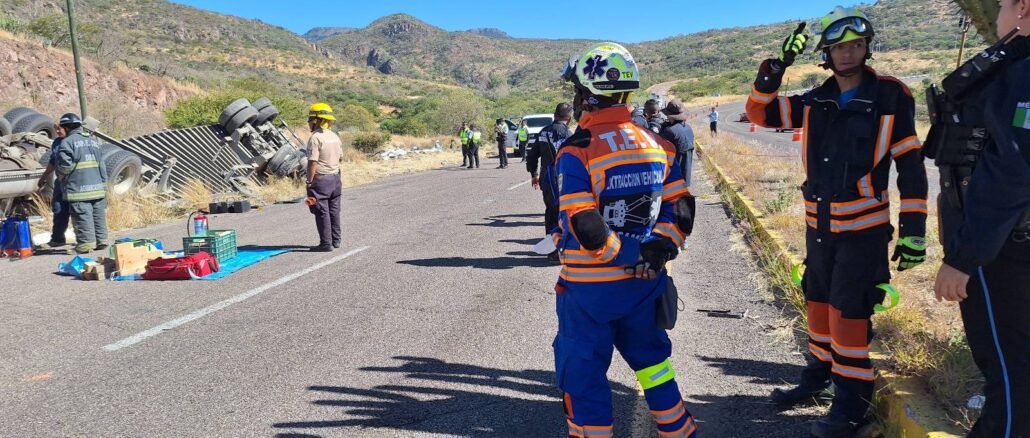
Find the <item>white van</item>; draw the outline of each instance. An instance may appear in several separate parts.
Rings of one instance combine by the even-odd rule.
[[[529,136],[529,143],[531,144],[536,141],[536,139],[542,129],[553,123],[553,115],[549,114],[534,114],[522,116],[522,120],[526,120]]]

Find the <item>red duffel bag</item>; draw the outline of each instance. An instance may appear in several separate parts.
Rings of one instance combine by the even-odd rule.
[[[216,258],[206,252],[200,252],[194,255],[172,259],[158,259],[152,260],[147,263],[146,270],[143,276],[143,280],[189,280],[201,278],[216,272],[220,270],[219,264]]]

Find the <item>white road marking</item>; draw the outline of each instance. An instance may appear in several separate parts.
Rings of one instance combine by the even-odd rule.
[[[530,180],[528,180],[513,186],[507,189],[509,191],[514,190],[518,188],[526,185],[531,183],[532,182],[531,178]]]
[[[332,258],[295,273],[237,295],[220,302],[167,322],[103,347],[104,350],[114,352],[141,342],[149,338],[178,327],[253,297],[257,295],[345,259],[368,249],[367,246],[352,250],[344,254]]]

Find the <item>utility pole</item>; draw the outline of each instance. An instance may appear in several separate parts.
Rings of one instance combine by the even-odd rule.
[[[960,20],[961,36],[959,47],[958,58],[956,64],[956,68],[960,68],[963,60],[963,55],[965,43],[967,38],[967,34],[970,28],[971,20],[967,14],[964,14]]]
[[[74,62],[80,107],[80,116],[83,121],[88,117],[87,108],[87,102],[85,96],[82,71],[81,67],[76,28],[74,5],[74,0],[66,0],[69,22],[69,30]]]

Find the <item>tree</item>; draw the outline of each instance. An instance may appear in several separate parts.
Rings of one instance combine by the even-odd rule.
[[[1000,6],[998,0],[954,0],[964,13],[968,15],[974,24],[979,34],[990,43],[994,43],[998,40],[997,35],[996,20],[1000,10]]]
[[[27,26],[28,31],[41,37],[45,40],[45,44],[51,47],[70,47],[70,38],[68,18],[62,14],[51,14],[34,19]],[[94,49],[97,45],[100,35],[103,31],[99,26],[89,23],[81,23],[77,25],[77,36],[84,46],[90,49]]]
[[[452,134],[457,132],[463,122],[476,122],[483,123],[486,119],[486,107],[482,99],[468,90],[457,90],[446,93],[434,101],[433,109],[428,112],[426,121],[431,131],[440,134]]]
[[[371,131],[377,126],[371,113],[364,108],[355,104],[348,104],[336,112],[337,122],[341,127],[361,131]]]

